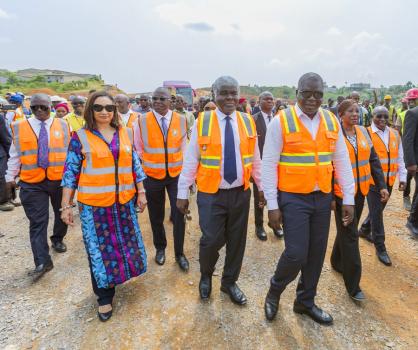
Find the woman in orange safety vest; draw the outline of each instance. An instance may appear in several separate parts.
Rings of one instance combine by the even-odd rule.
[[[338,106],[338,113],[341,119],[341,125],[351,162],[355,184],[355,214],[353,222],[347,226],[343,226],[342,215],[342,203],[343,193],[338,183],[338,178],[334,178],[335,214],[337,232],[331,257],[331,265],[337,271],[342,273],[346,288],[351,298],[357,301],[362,301],[366,298],[360,288],[361,270],[361,262],[358,239],[358,221],[361,216],[365,199],[369,191],[370,182],[372,178],[380,189],[382,203],[388,200],[389,196],[384,176],[380,162],[366,129],[362,126],[358,126],[359,110],[359,105],[353,100],[345,100]]]
[[[73,219],[71,199],[76,189],[81,222],[83,237],[89,261],[93,289],[98,298],[98,316],[101,321],[106,321],[112,316],[112,303],[116,285],[124,282],[145,272],[147,264],[146,254],[136,214],[135,203],[143,213],[147,203],[142,182],[145,176],[138,157],[134,149],[131,129],[119,126],[119,117],[113,97],[105,92],[96,92],[89,97],[84,113],[85,126],[73,134],[70,144],[65,165],[62,185],[64,189],[62,204],[62,218],[65,223],[73,225]]]

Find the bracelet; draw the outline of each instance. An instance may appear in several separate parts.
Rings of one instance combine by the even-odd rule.
[[[146,190],[144,189],[140,189],[142,190],[138,190],[138,193],[146,193]]]
[[[60,212],[64,212],[62,211],[69,209],[76,207],[76,206],[75,204],[71,204],[71,205],[66,206],[59,209]]]

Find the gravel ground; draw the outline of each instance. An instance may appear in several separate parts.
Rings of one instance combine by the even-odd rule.
[[[293,313],[292,306],[295,295],[295,281],[282,295],[278,317],[275,322],[269,323],[264,319],[263,304],[269,281],[284,245],[269,232],[268,242],[256,240],[251,214],[245,258],[239,283],[249,300],[248,306],[240,307],[232,304],[227,296],[219,291],[224,252],[222,251],[213,285],[211,301],[204,303],[199,300],[198,287],[199,278],[198,253],[199,231],[195,203],[192,208],[193,219],[187,226],[185,253],[191,262],[191,271],[186,274],[181,272],[175,263],[171,238],[167,252],[167,262],[163,267],[157,266],[153,260],[155,254],[147,214],[139,216],[148,256],[149,269],[146,274],[117,288],[112,320],[104,324],[97,319],[95,298],[92,292],[86,257],[79,224],[69,230],[66,240],[68,252],[64,254],[52,253],[55,268],[34,285],[26,274],[33,266],[28,233],[28,222],[22,208],[0,215],[0,253],[0,339],[0,349],[229,349],[418,349],[418,242],[411,239],[404,225],[407,214],[401,207],[402,198],[396,190],[386,210],[385,220],[388,250],[393,261],[393,267],[386,267],[377,260],[372,245],[362,240],[360,244],[363,263],[362,288],[368,300],[361,306],[357,305],[347,296],[341,277],[329,267],[329,254],[336,234],[333,219],[326,260],[318,289],[317,304],[333,314],[335,321],[332,327],[323,327],[304,317]],[[166,226],[171,232],[171,225],[166,221]]]

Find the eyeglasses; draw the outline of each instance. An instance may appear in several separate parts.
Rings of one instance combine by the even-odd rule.
[[[116,106],[114,105],[105,105],[105,106],[98,104],[94,104],[92,108],[94,112],[100,112],[104,109],[108,112],[114,112],[116,108]]]
[[[76,103],[72,103],[72,106],[76,107],[77,106],[84,105],[84,103],[82,102],[74,102]]]
[[[139,99],[139,101],[144,102],[148,101],[148,99]]]
[[[389,119],[389,115],[385,114],[378,114],[380,115],[376,115],[375,118],[380,119]]]
[[[44,112],[48,111],[49,110],[49,106],[41,105],[32,105],[34,106],[30,106],[31,110],[34,112],[38,111],[39,110],[43,111]]]
[[[152,99],[154,101],[159,101],[164,102],[170,99],[171,98],[163,97],[157,97],[153,96]]]
[[[323,98],[324,93],[321,91],[299,91],[299,92],[302,96],[304,99],[308,99],[312,97],[312,96],[316,99],[318,100]]]

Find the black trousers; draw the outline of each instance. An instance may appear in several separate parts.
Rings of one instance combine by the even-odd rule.
[[[0,204],[3,204],[7,202],[9,198],[7,197],[6,192],[6,185],[5,176],[7,168],[7,158],[5,155],[4,157],[0,157]]]
[[[379,190],[376,186],[370,186],[370,190],[367,196],[367,201],[369,209],[369,214],[361,225],[361,229],[365,232],[371,232],[377,252],[381,252],[386,251],[385,242],[385,234],[383,218],[383,212],[387,204],[381,202],[381,198]],[[392,192],[392,186],[388,186],[388,190],[391,195]]]
[[[409,173],[407,175],[407,180],[405,189],[403,193],[403,197],[410,197],[411,187],[412,178],[414,178],[415,182],[415,190],[414,192],[412,201],[414,201],[417,195],[418,191],[417,180],[418,176],[417,174],[414,176]]]
[[[183,254],[183,250],[185,231],[185,226],[184,215],[176,208],[178,176],[174,178],[168,177],[162,180],[147,177],[144,181],[144,186],[146,190],[146,195],[149,215],[153,236],[154,247],[158,250],[164,250],[167,245],[166,234],[164,226],[166,192],[166,189],[168,194],[171,208],[171,213],[173,221],[174,251],[176,255]]]
[[[319,279],[321,273],[326,251],[330,224],[331,207],[332,195],[323,193],[318,191],[308,194],[300,194],[284,192],[280,192],[278,196],[279,207],[282,213],[285,245],[285,249],[282,254],[278,262],[275,273],[271,280],[271,292],[279,297],[289,283],[293,281],[301,271],[301,274],[297,288],[297,301],[309,308],[313,306]]]
[[[49,254],[49,248],[47,240],[47,233],[49,218],[49,202],[50,200],[54,213],[54,220],[53,233],[50,238],[53,243],[62,242],[67,232],[67,225],[61,219],[61,214],[59,210],[61,206],[62,194],[61,180],[55,181],[46,180],[33,184],[20,181],[20,198],[26,215],[30,223],[30,239],[34,260],[36,266],[49,262],[51,258]]]
[[[242,264],[245,249],[248,223],[251,193],[250,189],[244,191],[243,187],[239,187],[228,190],[224,190],[220,189],[217,193],[213,194],[198,192],[197,197],[197,201],[199,216],[199,222],[202,233],[199,256],[201,274],[211,276],[214,271],[216,263],[219,257],[219,251],[226,243],[226,254],[222,280],[222,285],[229,286],[234,284],[238,280]]]
[[[260,208],[259,205],[259,191],[257,186],[254,182],[253,187],[254,206],[255,226],[258,227],[262,227],[263,225],[263,212],[264,212],[263,208]]]
[[[351,224],[347,226],[344,226],[342,220],[342,201],[340,198],[336,198],[336,209],[334,214],[336,222],[337,232],[331,256],[331,264],[335,270],[343,274],[344,283],[348,293],[354,295],[360,291],[360,283],[362,267],[359,247],[358,228],[358,221],[360,218],[363,210],[365,198],[359,191],[355,197],[355,213],[354,218]]]
[[[416,186],[413,199],[411,209],[410,216],[409,214],[408,220],[415,225],[418,226],[418,201],[417,197],[418,183],[418,173],[414,175],[415,181]],[[410,176],[412,176],[408,174],[408,178]]]
[[[89,256],[89,267],[92,285],[93,290],[95,294],[97,297],[98,305],[100,306],[105,305],[112,304],[115,293],[115,287],[107,288],[99,288],[95,279],[94,276],[91,265],[90,258]]]

